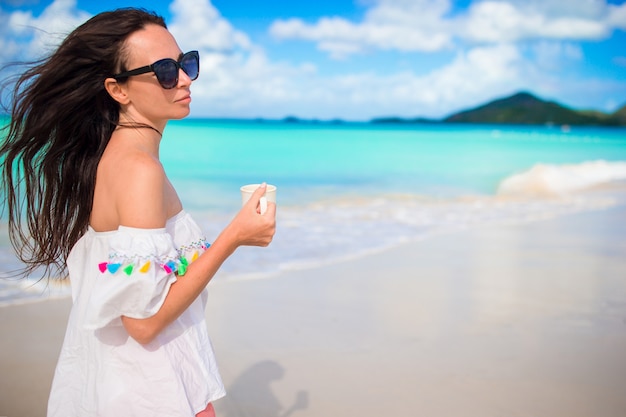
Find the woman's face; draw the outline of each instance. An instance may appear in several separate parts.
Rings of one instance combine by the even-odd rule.
[[[191,80],[184,71],[179,69],[179,78],[178,85],[171,89],[164,89],[159,83],[155,74],[151,72],[130,77],[126,81],[125,86],[130,102],[122,107],[122,112],[127,112],[134,122],[144,122],[157,126],[163,125],[170,119],[180,119],[189,115],[191,98],[190,91]],[[148,65],[164,58],[179,59],[182,53],[175,40],[168,30],[160,26],[150,24],[143,29],[130,35],[126,42],[127,57],[126,67],[130,70]]]

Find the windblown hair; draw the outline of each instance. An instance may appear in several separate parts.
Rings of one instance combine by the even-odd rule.
[[[43,266],[43,277],[65,273],[65,262],[72,247],[87,229],[93,202],[97,166],[119,120],[120,105],[105,91],[104,80],[114,74],[124,71],[129,52],[125,50],[125,40],[134,32],[150,24],[167,27],[162,17],[142,9],[124,8],[96,15],[69,34],[54,53],[45,59],[27,65],[27,70],[11,83],[10,121],[0,146],[1,179],[0,185],[8,215],[8,226],[11,243],[24,265],[21,275],[29,275]]]

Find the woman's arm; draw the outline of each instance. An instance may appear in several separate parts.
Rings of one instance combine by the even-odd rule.
[[[259,189],[239,213],[204,253],[190,265],[184,276],[179,278],[171,287],[163,305],[155,315],[145,319],[137,319],[122,317],[122,321],[129,335],[140,343],[145,344],[151,341],[168,325],[181,315],[200,294],[224,262],[241,245],[266,246],[271,242],[275,228],[275,207],[274,203],[269,203],[267,212],[263,215],[257,214],[257,203],[265,190]]]
[[[275,205],[268,202],[268,209],[263,216],[256,211],[259,200],[265,191],[263,186],[256,191],[248,202],[205,252],[190,265],[185,275],[172,284],[163,304],[157,313],[149,318],[138,319],[122,316],[122,322],[129,335],[142,344],[149,343],[168,325],[181,315],[200,294],[227,258],[240,246],[268,246],[272,239],[275,231]],[[169,184],[160,165],[148,160],[139,165],[135,165],[134,174],[123,195],[119,200],[118,209],[120,224],[133,227],[150,228],[164,227],[167,219],[167,188]]]

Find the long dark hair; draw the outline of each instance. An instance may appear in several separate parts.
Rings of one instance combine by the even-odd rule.
[[[28,275],[40,267],[44,267],[44,276],[65,273],[65,262],[72,247],[87,229],[93,201],[97,165],[119,120],[120,105],[110,97],[104,87],[104,79],[125,70],[128,53],[124,47],[128,36],[150,24],[167,27],[162,17],[142,9],[124,8],[96,15],[70,33],[51,56],[28,65],[28,69],[12,84],[10,108],[11,120],[4,130],[6,134],[0,146],[1,180],[0,184],[8,213],[9,235],[11,242],[24,266],[22,274]]]

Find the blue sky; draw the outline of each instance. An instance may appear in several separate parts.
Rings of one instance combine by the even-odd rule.
[[[275,0],[138,0],[134,1],[40,0],[0,0],[0,63],[37,58],[51,50],[59,38],[91,16],[101,11],[124,6],[146,7],[163,15],[183,50],[198,49],[201,54],[201,75],[192,88],[192,117],[281,118],[290,115],[304,118],[362,120],[383,116],[421,117],[443,117],[456,111],[524,90],[575,108],[613,111],[626,103],[626,5],[624,1],[600,0],[327,0],[286,2]]]

